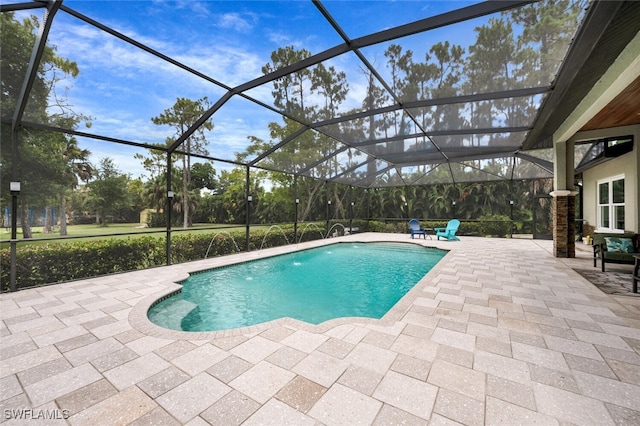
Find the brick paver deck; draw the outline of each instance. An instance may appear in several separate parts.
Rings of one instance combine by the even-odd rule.
[[[289,250],[291,246],[26,290],[0,296],[0,402],[4,424],[64,424],[81,425],[146,424],[347,425],[366,424],[573,424],[577,425],[640,424],[640,298],[606,295],[568,267],[590,261],[586,254],[582,259],[558,259],[551,256],[551,241],[462,237],[460,242],[411,240],[408,235],[356,234],[341,241],[402,241],[451,249],[450,253],[381,320],[339,319],[315,327],[289,318],[243,329],[209,333],[186,333],[161,329],[146,320],[146,310],[154,300],[178,287],[173,283],[191,272],[233,261]],[[322,244],[328,241],[299,244],[296,248]]]

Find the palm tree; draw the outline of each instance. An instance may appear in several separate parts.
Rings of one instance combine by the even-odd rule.
[[[88,159],[90,151],[86,149],[80,149],[75,138],[72,137],[67,139],[62,154],[62,159],[64,164],[63,175],[63,179],[72,191],[78,187],[80,181],[87,182],[93,177],[94,170]],[[68,194],[67,190],[62,192],[60,206],[60,235],[67,235],[66,200]]]
[[[149,179],[145,184],[143,190],[143,197],[148,205],[158,213],[164,210],[167,204],[167,191],[166,176],[162,174],[159,174]]]
[[[445,187],[448,185],[439,184],[428,186],[428,191],[427,198],[429,203],[431,215],[435,216],[435,218],[440,219],[445,218],[447,215],[448,209],[451,202],[448,195],[445,191]]]

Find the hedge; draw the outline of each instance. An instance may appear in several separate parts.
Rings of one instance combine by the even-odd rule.
[[[16,284],[18,289],[54,283],[88,278],[115,273],[161,266],[166,263],[165,237],[139,236],[125,239],[112,239],[18,246]],[[246,250],[246,233],[242,231],[227,232],[220,231],[209,234],[180,232],[176,231],[171,236],[171,263],[174,264],[229,254]],[[297,242],[293,225],[272,227],[268,230],[255,229],[250,232],[249,247],[251,251],[290,243],[320,239],[330,230],[332,234],[336,231],[340,235],[344,234],[344,222],[330,221],[328,225],[298,223]],[[509,231],[510,223],[506,217],[490,216],[479,222],[462,222],[457,235],[505,236]],[[354,220],[351,225],[361,232],[375,232],[408,233],[408,222],[386,223],[379,221]],[[2,292],[10,289],[10,248],[0,250],[0,278]],[[428,228],[446,227],[447,221],[421,221],[421,226]]]
[[[113,239],[19,246],[16,255],[16,288],[24,288],[93,277],[121,272],[138,270],[164,265],[166,261],[166,237],[138,236],[125,239]],[[218,232],[209,234],[174,232],[171,239],[171,263],[181,263],[211,257],[246,251],[246,234],[242,230],[229,233]],[[293,225],[269,230],[253,230],[250,235],[249,245],[251,250],[279,246],[294,242],[294,232]],[[2,291],[8,291],[10,287],[10,248],[0,250],[0,280],[2,284]],[[313,233],[309,227],[302,236],[305,241],[319,239],[326,234],[325,228],[321,227]],[[299,225],[298,234],[299,239],[301,230]]]
[[[512,225],[509,216],[503,215],[486,215],[480,217],[481,230],[483,235],[489,236],[504,237],[510,233]]]
[[[136,238],[97,240],[59,244],[29,245],[22,247],[18,246],[16,254],[16,284],[18,288],[37,286],[45,284],[79,279],[114,273],[147,268],[163,264],[166,257],[164,253],[164,238],[138,237]],[[10,249],[1,249],[0,254],[0,278],[2,282],[2,291],[8,290],[10,283]]]

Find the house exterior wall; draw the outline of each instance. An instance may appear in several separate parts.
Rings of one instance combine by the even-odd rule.
[[[640,174],[638,170],[640,166],[640,125],[633,125],[591,132],[582,132],[576,136],[576,141],[609,137],[634,135],[634,146],[633,151],[617,158],[612,159],[604,163],[583,172],[583,217],[589,225],[593,226],[597,225],[597,181],[620,175],[625,175],[625,230],[632,231],[636,233],[640,233]]]

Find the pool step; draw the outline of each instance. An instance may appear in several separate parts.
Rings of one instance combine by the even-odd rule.
[[[191,316],[193,311],[199,311],[199,306],[192,302],[178,298],[165,306],[163,310],[166,314],[162,315],[162,326],[174,330],[183,330],[182,326],[182,322],[187,316]]]

